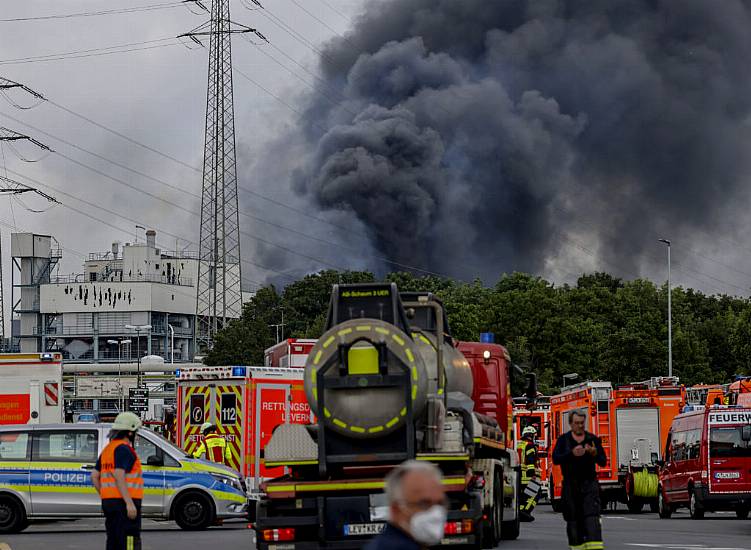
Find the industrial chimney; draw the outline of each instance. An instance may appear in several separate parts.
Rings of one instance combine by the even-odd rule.
[[[146,235],[147,247],[152,249],[156,248],[155,242],[156,236],[156,231],[152,229],[150,229],[146,231]]]
[[[111,249],[112,253],[113,260],[117,260],[118,256],[119,248],[119,243],[117,242],[113,242],[112,245]]]

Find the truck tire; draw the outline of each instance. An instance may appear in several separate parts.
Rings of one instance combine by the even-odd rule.
[[[191,531],[207,529],[214,522],[215,514],[212,501],[209,497],[199,492],[189,492],[179,497],[173,506],[173,516],[178,526],[185,530]]]
[[[501,540],[501,530],[503,522],[503,485],[502,480],[497,470],[495,470],[493,476],[493,502],[491,508],[488,512],[487,519],[483,522],[481,547],[489,549],[495,548]]]
[[[505,540],[515,540],[519,537],[520,531],[520,520],[518,506],[516,512],[514,519],[502,522],[500,532],[500,539]],[[516,490],[517,494],[521,499],[521,485],[519,477],[517,475],[517,485]],[[502,507],[503,503],[501,498],[500,506]],[[502,481],[501,483],[501,489],[502,487]]]
[[[17,533],[23,531],[29,524],[24,507],[15,497],[9,496],[0,496],[0,533],[4,534]]]
[[[689,514],[692,519],[699,520],[704,518],[704,510],[699,503],[696,497],[695,491],[692,488],[689,495]]]
[[[735,514],[738,519],[740,519],[744,520],[748,518],[749,514],[749,508],[747,507],[740,507],[735,510]]]

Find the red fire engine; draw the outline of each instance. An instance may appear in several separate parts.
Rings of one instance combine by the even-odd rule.
[[[551,431],[550,418],[550,397],[538,397],[534,407],[529,409],[526,398],[514,398],[514,444],[517,445],[520,440],[523,430],[528,426],[533,426],[537,431],[536,441],[539,467],[542,474],[541,485],[544,497],[548,495],[548,481],[547,477],[549,457],[549,453],[552,452],[550,436]]]
[[[565,388],[561,394],[551,397],[552,442],[569,429],[568,417],[573,410],[582,409],[588,414],[587,430],[600,437],[608,459],[605,467],[596,467],[601,490],[601,500],[604,508],[609,502],[624,502],[632,512],[639,512],[647,503],[653,511],[657,511],[657,464],[662,456],[672,420],[681,412],[685,402],[685,389],[678,385],[677,379],[664,377],[626,385],[613,389],[610,382],[586,382]],[[561,492],[561,477],[560,468],[552,465],[552,459],[549,468],[549,493],[554,510],[559,508]]]
[[[265,350],[264,357],[264,366],[268,367],[287,368],[291,367],[298,368],[304,368],[307,357],[317,340],[315,339],[299,339],[289,338]]]
[[[276,426],[283,423],[308,424],[311,420],[311,412],[304,393],[302,369],[236,366],[232,367],[215,367],[204,366],[181,369],[178,378],[177,405],[177,441],[186,452],[192,453],[203,438],[199,428],[205,422],[211,422],[217,425],[218,431],[228,442],[232,451],[232,458],[228,465],[239,471],[245,479],[250,493],[256,492],[262,480],[283,475],[283,468],[266,468],[263,461],[263,450]]]

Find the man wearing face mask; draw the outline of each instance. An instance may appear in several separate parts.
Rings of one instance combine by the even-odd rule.
[[[392,471],[386,478],[386,494],[388,499],[390,516],[389,521],[383,532],[371,541],[364,549],[368,550],[417,550],[440,543],[443,536],[447,517],[446,498],[442,484],[441,471],[433,464],[415,461],[407,461]]]

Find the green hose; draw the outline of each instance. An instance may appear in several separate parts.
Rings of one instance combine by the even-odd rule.
[[[635,497],[648,498],[657,498],[658,477],[656,473],[651,473],[644,467],[642,470],[633,472],[633,494]]]

